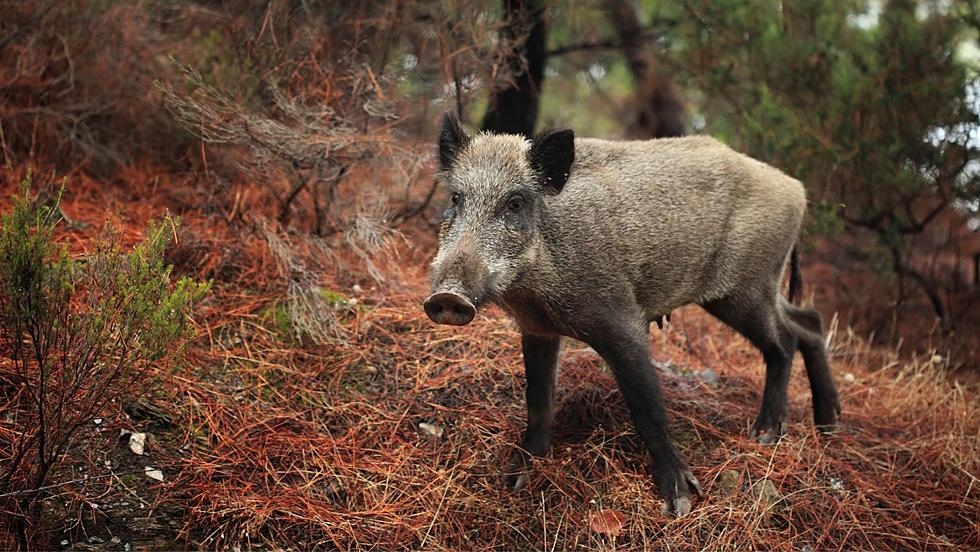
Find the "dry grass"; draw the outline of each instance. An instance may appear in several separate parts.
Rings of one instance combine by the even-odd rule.
[[[241,392],[219,395],[190,381],[184,391],[193,398],[192,426],[207,432],[210,444],[188,459],[175,488],[184,488],[196,501],[191,526],[220,527],[213,544],[223,547],[240,541],[331,545],[342,549],[433,548],[676,548],[730,547],[796,549],[807,543],[816,549],[958,548],[978,542],[978,404],[963,387],[951,386],[928,365],[883,365],[874,351],[865,350],[836,369],[855,375],[854,383],[843,383],[846,428],[836,437],[819,438],[810,426],[805,384],[794,382],[792,434],[775,447],[762,447],[745,438],[761,385],[757,355],[699,312],[685,311],[653,345],[659,359],[694,370],[707,366],[722,374],[716,386],[683,376],[667,376],[667,388],[678,439],[709,494],[689,517],[679,520],[664,517],[647,469],[648,462],[613,381],[594,355],[571,343],[562,357],[559,428],[555,452],[538,462],[529,489],[513,494],[500,488],[495,475],[522,427],[521,367],[514,331],[497,312],[462,332],[432,327],[418,312],[418,292],[409,289],[368,295],[368,311],[347,322],[358,331],[352,347],[312,352],[287,351],[267,334],[247,332],[237,352],[219,351],[212,362],[235,358],[227,368],[242,378]],[[789,503],[771,516],[744,490],[731,497],[721,494],[715,480],[723,470],[735,470],[746,483],[768,477]],[[590,531],[585,519],[596,508],[614,508],[630,518],[624,535],[614,541]],[[446,429],[438,440],[418,429],[423,421]]]
[[[517,333],[501,312],[489,309],[463,330],[432,325],[418,306],[427,288],[425,269],[432,245],[431,232],[419,224],[402,228],[408,236],[395,255],[374,256],[374,270],[387,276],[383,283],[371,278],[356,253],[337,248],[340,261],[326,264],[316,284],[353,301],[332,320],[343,337],[303,345],[268,318],[267,309],[285,296],[289,283],[278,276],[277,261],[258,228],[209,212],[190,181],[154,187],[152,178],[132,172],[124,188],[78,178],[70,182],[64,210],[72,218],[97,224],[113,208],[134,239],[142,221],[169,208],[182,216],[185,228],[173,257],[181,272],[216,278],[214,296],[197,318],[199,335],[185,367],[163,378],[173,399],[174,441],[190,446],[164,465],[163,501],[186,508],[186,546],[227,549],[236,546],[308,549],[668,549],[884,550],[977,548],[980,542],[980,408],[975,386],[958,383],[926,358],[900,360],[840,328],[833,328],[831,348],[844,403],[843,430],[831,437],[817,436],[810,422],[809,392],[798,360],[792,385],[790,433],[778,446],[757,445],[746,436],[762,389],[762,363],[748,344],[697,309],[681,310],[663,331],[653,330],[650,347],[660,365],[677,440],[707,492],[687,518],[664,517],[645,453],[613,379],[599,358],[579,343],[567,342],[562,355],[558,394],[558,428],[553,452],[536,462],[529,486],[517,493],[500,487],[496,477],[523,428],[523,380]],[[617,538],[590,530],[587,517],[602,508],[625,514],[624,532]],[[760,480],[769,479],[784,499],[775,505],[749,490]],[[444,429],[435,439],[418,427],[423,421]],[[716,383],[697,374],[709,368],[718,375]],[[93,231],[76,227],[70,236]]]

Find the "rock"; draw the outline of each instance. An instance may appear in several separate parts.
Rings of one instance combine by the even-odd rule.
[[[707,368],[697,373],[699,378],[710,384],[716,384],[718,380],[717,374],[710,368]]]
[[[835,477],[831,477],[830,482],[830,486],[832,490],[839,492],[844,490],[844,485],[843,481],[839,478]]]
[[[418,424],[419,429],[424,433],[436,439],[441,438],[444,432],[443,428],[437,425],[436,425],[423,422]]]
[[[674,376],[678,376],[683,375],[680,370],[675,367],[672,363],[668,362],[662,362],[654,360],[653,363],[654,366],[663,372]]]
[[[700,379],[709,384],[716,384],[718,381],[718,376],[716,372],[710,368],[706,368],[702,370],[695,370],[684,366],[676,365],[668,361],[665,362],[653,361],[654,366],[661,371],[666,374],[690,380],[694,378]]]
[[[129,436],[129,449],[135,454],[140,455],[144,455],[144,451],[148,434],[139,432],[132,432]]]
[[[144,471],[146,476],[157,481],[164,481],[164,476],[162,471],[158,469],[153,468],[150,466],[145,466]]]
[[[736,470],[725,470],[718,475],[717,482],[718,490],[722,495],[729,496],[734,496],[739,492],[741,476]]]
[[[762,479],[755,482],[750,489],[750,499],[757,504],[767,520],[773,513],[778,513],[784,510],[786,505],[784,497],[778,491],[772,481],[766,479]]]

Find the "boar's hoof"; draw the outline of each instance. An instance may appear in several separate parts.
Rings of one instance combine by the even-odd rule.
[[[781,434],[774,433],[771,429],[760,433],[754,437],[759,444],[768,445],[774,444],[780,440]]]
[[[424,302],[423,307],[429,318],[436,323],[443,324],[461,326],[465,325],[472,321],[476,313],[476,309],[472,303],[464,297],[456,293],[450,292],[440,292],[432,295]]]
[[[514,491],[518,491],[522,489],[526,486],[528,478],[527,473],[506,473],[502,475],[502,483],[508,488]]]
[[[527,484],[528,480],[527,470],[530,468],[530,458],[526,452],[520,450],[515,452],[509,462],[506,470],[501,476],[501,480],[504,486],[516,491],[521,489]]]
[[[831,433],[837,430],[838,422],[838,418],[841,413],[841,406],[839,397],[834,396],[826,400],[814,400],[814,422],[818,429],[823,433]]]
[[[785,421],[766,427],[757,422],[749,435],[759,443],[765,445],[774,444],[779,441],[782,436],[786,433],[788,428],[787,423]]]
[[[696,477],[688,469],[683,469],[677,474],[679,481],[675,488],[677,489],[676,497],[672,498],[666,498],[663,510],[664,515],[673,514],[678,517],[682,517],[688,514],[692,508],[690,493],[692,491],[699,495],[702,494],[702,488]]]
[[[674,500],[672,510],[668,511],[665,505],[665,514],[674,513],[678,517],[682,517],[686,515],[691,511],[692,507],[690,498],[686,497],[681,497]]]

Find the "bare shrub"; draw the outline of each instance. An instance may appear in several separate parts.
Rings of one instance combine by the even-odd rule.
[[[273,222],[261,221],[258,226],[260,234],[275,259],[279,276],[285,281],[286,293],[278,314],[285,317],[283,330],[288,330],[298,341],[309,341],[318,345],[334,341],[345,341],[349,329],[340,323],[342,318],[357,307],[356,300],[322,287],[330,272],[344,272],[353,268],[348,260],[336,252],[338,246],[344,246],[355,254],[356,260],[378,284],[385,282],[398,270],[390,262],[378,267],[378,259],[382,257],[391,259],[397,257],[396,243],[402,235],[385,224],[388,209],[382,197],[371,206],[361,206],[357,215],[343,235],[330,240],[305,234],[290,235]]]
[[[362,201],[356,210],[356,214],[344,233],[343,243],[349,249],[355,253],[372,279],[380,283],[386,280],[384,273],[373,260],[383,254],[389,258],[397,257],[398,251],[394,246],[397,239],[403,236],[388,225],[392,218],[392,214],[385,196],[381,195],[371,200]],[[390,264],[384,268],[392,275],[397,275],[398,267]]]
[[[160,62],[161,54],[177,42],[165,36],[152,10],[126,3],[13,1],[0,0],[0,107],[0,160],[8,169],[24,162],[49,161],[63,168],[84,167],[89,170],[106,171],[139,156],[163,163],[179,157],[173,153],[188,144],[188,136],[178,133],[152,94],[151,79],[165,68]]]
[[[323,266],[312,266],[299,252],[293,241],[269,223],[264,222],[259,225],[262,236],[275,259],[279,274],[286,282],[285,314],[288,318],[290,329],[298,341],[306,338],[321,343],[338,336],[337,315],[334,305],[329,305],[321,293],[320,282],[323,272]],[[326,253],[331,253],[327,248]]]
[[[390,221],[398,222],[421,213],[435,192],[431,187],[420,201],[409,197],[428,153],[432,108],[442,111],[451,105],[462,112],[470,98],[485,86],[506,83],[515,78],[511,61],[524,36],[500,39],[499,3],[494,0],[437,3],[413,1],[303,4],[246,2],[221,26],[229,42],[240,44],[242,63],[251,78],[244,87],[213,78],[206,66],[185,57],[173,65],[183,74],[182,82],[164,76],[155,83],[169,109],[182,126],[221,153],[245,152],[244,159],[237,157],[250,180],[263,183],[277,206],[277,221],[322,236],[347,230],[338,220],[362,201],[356,197],[338,197],[349,180],[362,177],[361,169],[389,176],[378,188],[400,204],[393,208]],[[404,131],[426,136],[423,156],[418,145],[405,141]],[[358,190],[366,188],[360,181],[352,182]]]
[[[180,67],[192,92],[180,94],[169,84],[157,82],[157,86],[164,94],[169,108],[180,123],[204,141],[211,144],[245,146],[250,155],[242,166],[250,176],[270,184],[283,175],[290,183],[289,189],[281,191],[274,186],[268,186],[279,204],[279,222],[289,221],[294,199],[304,190],[310,195],[314,218],[312,230],[317,234],[329,233],[326,223],[338,185],[352,163],[364,160],[371,149],[386,140],[385,136],[363,135],[352,121],[328,106],[306,106],[299,98],[286,96],[274,81],[268,83],[268,91],[273,103],[271,109],[280,116],[280,120],[252,111],[207,83],[200,73],[187,66]],[[393,112],[382,109],[380,102],[374,102],[371,109],[380,116],[394,118]],[[360,89],[365,83],[355,83],[351,93],[357,95],[366,92]]]

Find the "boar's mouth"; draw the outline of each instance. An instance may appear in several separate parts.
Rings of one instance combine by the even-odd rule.
[[[433,294],[425,300],[423,307],[428,317],[435,323],[458,326],[465,326],[475,318],[476,308],[472,302],[462,295],[453,291],[441,291]]]

